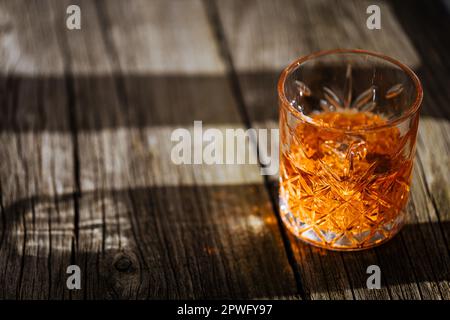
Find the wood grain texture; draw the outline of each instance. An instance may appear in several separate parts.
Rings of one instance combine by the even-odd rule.
[[[143,249],[156,251],[145,256],[145,263],[151,268],[155,265],[164,270],[169,266],[172,274],[165,274],[168,279],[163,282],[170,297],[253,297],[296,296],[296,291],[292,271],[288,262],[268,196],[264,189],[261,177],[255,177],[259,172],[256,166],[209,167],[204,165],[177,168],[177,175],[171,175],[174,169],[168,163],[168,132],[142,126],[139,135],[132,139],[135,157],[126,171],[132,174],[129,187],[133,188],[133,182],[141,178],[146,186],[152,186],[149,190],[152,207],[149,213],[136,211],[131,223],[156,227],[155,233],[142,231],[136,237]],[[127,108],[138,111],[145,105],[156,112],[144,112],[136,115],[146,123],[169,117],[191,124],[195,120],[203,120],[206,125],[216,124],[228,118],[226,125],[241,124],[220,60],[201,2],[178,2],[176,7],[165,2],[153,2],[154,10],[144,10],[148,2],[135,2],[136,9],[124,15],[125,7],[104,5],[105,18],[112,30],[121,30],[106,36],[116,54],[115,60],[125,70],[141,69],[143,65],[157,65],[169,68],[176,64],[181,74],[196,72],[193,66],[203,66],[196,71],[201,75],[206,68],[214,77],[159,77],[149,82],[123,78]],[[115,26],[120,21],[129,21],[137,29],[147,31],[155,27],[149,14],[155,11],[159,12],[156,33],[163,34],[161,38],[147,37],[145,42],[137,33]],[[153,51],[147,52],[149,40],[151,48],[162,48],[172,54],[154,62],[150,57]],[[171,188],[157,182],[171,176],[177,181],[189,181],[193,175],[192,183],[184,187],[182,183]],[[198,51],[186,60],[185,41],[194,43]],[[127,59],[129,46],[138,48],[136,59]],[[239,185],[227,186],[228,175],[238,177]],[[160,161],[155,154],[153,161],[149,161],[149,153],[156,153],[156,149],[165,155]],[[160,239],[159,245],[152,248],[153,234],[157,234]],[[268,280],[277,275],[281,276],[278,284]],[[143,199],[135,198],[136,204],[144,208]],[[149,283],[153,298],[160,296]],[[148,163],[152,164],[152,170],[148,170]],[[220,173],[229,170],[225,176]],[[165,25],[170,20],[170,28]]]
[[[101,2],[83,1],[78,3],[84,12],[83,29],[90,33],[56,28],[65,68],[69,103],[73,111],[74,143],[76,147],[74,175],[80,186],[74,204],[76,214],[74,262],[84,270],[82,284],[84,289],[73,294],[72,298],[98,299],[197,298],[230,298],[297,297],[297,290],[269,198],[257,166],[175,166],[170,161],[171,132],[180,125],[189,128],[195,120],[203,120],[206,126],[243,127],[212,35],[201,1],[180,1],[175,7],[164,1],[109,1]],[[50,3],[56,13],[64,10],[69,2],[55,1]],[[187,41],[195,41],[197,47],[192,51],[184,50]],[[57,18],[55,25],[63,24],[62,18]],[[179,19],[188,16],[189,20]]]
[[[448,88],[450,82],[445,33],[449,26],[446,11],[437,4],[415,2],[403,11],[404,1],[382,2],[382,31],[370,31],[365,27],[366,9],[370,1],[177,0],[173,1],[1,0],[0,5],[0,261],[0,298],[23,299],[287,298],[302,299],[450,299],[450,186]],[[333,47],[355,47],[384,52],[412,66],[424,82],[425,98],[419,133],[411,201],[408,206],[410,222],[398,237],[376,249],[357,253],[328,252],[299,242],[282,227],[278,213],[276,177],[263,178],[258,165],[176,165],[170,160],[172,130],[181,127],[193,132],[193,121],[202,119],[204,128],[273,128],[277,126],[276,82],[282,68],[299,55]],[[76,264],[82,268],[82,291],[68,291],[65,286],[67,265]],[[82,29],[70,31],[65,26],[65,10],[69,4],[78,4],[82,11]],[[366,268],[375,263],[382,269],[382,290],[366,290]],[[256,153],[255,144],[239,146]]]
[[[75,187],[73,172],[73,146],[70,131],[69,111],[64,83],[55,78],[53,74],[61,74],[64,69],[54,30],[53,23],[54,18],[45,3],[33,3],[26,1],[1,1],[0,6],[2,30],[0,43],[1,95],[1,124],[0,128],[1,160],[0,172],[2,227],[2,235],[0,243],[0,265],[1,269],[0,286],[0,297],[12,299],[47,299],[51,297],[62,299],[68,298],[71,294],[65,289],[65,266],[71,264],[71,250],[74,238],[74,219],[73,194]],[[33,29],[42,31],[34,33]]]
[[[405,62],[421,74],[431,72],[431,66],[425,61],[428,56],[439,56],[444,52],[442,46],[445,41],[433,32],[433,40],[427,42],[425,33],[420,26],[425,23],[430,30],[445,30],[440,25],[444,19],[432,24],[437,12],[428,3],[427,16],[419,25],[417,20],[423,3],[412,12],[403,10],[405,3],[397,2],[392,5],[386,2],[379,3],[382,13],[382,31],[370,31],[365,26],[365,10],[370,3],[362,1],[248,1],[244,4],[238,1],[216,1],[215,6],[224,37],[225,50],[229,50],[230,63],[235,73],[250,125],[262,127],[272,127],[277,125],[277,99],[275,89],[280,70],[297,57],[310,52],[338,47],[361,48],[382,52]],[[296,257],[298,273],[308,298],[315,299],[343,298],[368,299],[448,299],[449,276],[448,225],[440,216],[448,212],[448,182],[439,177],[440,185],[432,193],[427,185],[432,176],[432,166],[446,177],[448,176],[448,139],[447,135],[448,121],[426,117],[421,125],[411,200],[409,205],[410,223],[401,234],[387,244],[370,251],[339,254],[311,248],[295,241],[291,236],[291,249]],[[367,290],[365,283],[367,276],[365,270],[370,263],[379,265],[383,273],[383,288],[379,290]],[[429,110],[441,110],[434,113],[445,114],[438,102],[444,100],[447,90],[442,88],[443,95],[439,94],[424,103],[425,114],[429,114]],[[431,138],[437,139],[439,148],[444,151],[442,156],[434,156],[431,165]],[[412,39],[418,39],[429,44],[425,46],[428,52],[422,53]],[[445,85],[449,79],[441,71]],[[438,60],[444,69],[448,67],[442,60]],[[276,194],[276,183],[271,193]],[[401,20],[396,17],[402,11]],[[417,37],[415,32],[420,32],[421,36]],[[420,142],[426,140],[427,146]],[[405,28],[405,24],[414,31]]]

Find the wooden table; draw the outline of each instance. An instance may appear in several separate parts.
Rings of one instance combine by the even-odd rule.
[[[440,1],[342,1],[320,0],[296,1],[208,1],[138,1],[55,1],[1,0],[0,5],[0,193],[0,297],[14,299],[50,299],[255,298],[322,299],[450,299],[450,115],[449,12]],[[276,177],[261,177],[258,165],[174,165],[170,159],[172,130],[182,127],[191,128],[194,120],[202,120],[205,128],[273,128],[277,126],[276,82],[282,68],[299,55],[336,47],[362,48],[390,54],[414,68],[423,82],[425,94],[420,125],[408,225],[393,240],[378,248],[356,253],[327,252],[296,241],[282,225],[277,208]],[[366,7],[376,2],[381,8],[382,30],[366,29]],[[72,264],[80,266],[82,273],[82,290],[66,289],[66,267]],[[81,7],[82,30],[66,29],[66,8],[71,3]],[[366,268],[374,263],[382,269],[382,289],[368,290]]]

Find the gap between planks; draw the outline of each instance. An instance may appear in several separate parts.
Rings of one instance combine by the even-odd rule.
[[[214,32],[215,38],[220,55],[223,59],[227,69],[226,71],[232,92],[235,99],[239,114],[247,129],[251,129],[252,125],[250,117],[248,113],[242,92],[230,49],[228,45],[224,30],[215,1],[202,0],[211,28]],[[268,175],[264,175],[264,185],[272,204],[273,214],[276,216],[279,229],[283,242],[287,257],[295,279],[298,293],[302,300],[308,299],[307,298],[296,263],[287,232],[283,225],[279,212],[273,186]],[[259,148],[257,142],[252,139],[250,140],[256,151],[259,155]],[[258,161],[259,166],[262,167],[262,164]]]

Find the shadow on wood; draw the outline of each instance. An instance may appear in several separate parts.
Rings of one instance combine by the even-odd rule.
[[[83,269],[82,284],[84,290],[71,294],[72,298],[248,298],[296,296],[289,270],[278,270],[276,262],[285,254],[273,246],[272,234],[266,229],[276,227],[276,221],[264,212],[255,211],[250,215],[227,209],[240,197],[252,192],[262,192],[249,185],[235,187],[158,187],[118,190],[99,190],[81,195],[67,194],[56,198],[44,196],[21,200],[3,209],[1,247],[1,268],[5,271],[0,279],[3,298],[32,297],[38,288],[44,298],[60,299],[69,294],[65,288],[65,267],[70,264],[77,264]],[[330,290],[328,278],[341,279],[349,278],[353,290],[366,290],[367,267],[372,264],[380,265],[383,285],[408,287],[420,283],[428,283],[432,286],[441,281],[450,281],[449,269],[441,264],[445,248],[431,248],[426,252],[410,251],[409,261],[400,261],[399,251],[404,251],[405,239],[412,239],[427,246],[428,239],[422,237],[422,228],[442,228],[449,232],[450,223],[446,221],[441,223],[409,224],[394,239],[376,249],[350,253],[330,252],[301,243],[289,235],[292,247],[302,271],[302,280],[316,285],[306,288],[307,295]],[[208,205],[215,206],[221,204],[225,207],[220,215],[208,216],[209,210],[196,208],[196,199],[200,193],[209,196]],[[261,251],[268,259],[264,261],[256,261],[255,251]],[[430,269],[423,270],[423,259]]]
[[[200,120],[207,124],[241,124],[238,109],[233,112],[225,111],[236,107],[227,77],[221,76],[132,76],[105,76],[72,77],[67,79],[46,77],[26,78],[13,76],[0,79],[0,114],[0,132],[47,131],[97,131],[107,128],[112,129],[121,127],[138,128],[149,126],[185,126],[192,125],[194,120]],[[240,84],[243,90],[249,116],[256,123],[278,119],[278,104],[276,87],[279,76],[278,72],[239,73]],[[423,116],[438,118],[450,119],[447,108],[435,108],[435,104],[431,104],[426,96],[432,79],[426,76],[422,79],[425,90],[425,100],[421,112]],[[450,76],[446,74],[440,78],[441,85],[450,84]],[[175,102],[180,100],[187,102],[183,106]],[[441,99],[437,95],[432,98]],[[446,91],[439,94],[447,95]],[[419,70],[419,74],[426,73]]]
[[[114,190],[99,190],[86,192],[81,195],[67,194],[60,196],[40,196],[21,200],[5,208],[2,213],[2,231],[0,247],[0,268],[5,271],[0,278],[0,296],[4,298],[49,298],[53,299],[72,298],[116,298],[126,299],[143,298],[166,299],[247,298],[296,297],[297,289],[289,265],[283,262],[285,258],[284,246],[277,246],[273,238],[278,227],[269,203],[261,207],[262,184],[236,186],[172,187],[157,187]],[[70,264],[78,264],[82,270],[82,290],[69,293],[65,287],[66,267]],[[242,204],[241,198],[247,199],[246,204]]]

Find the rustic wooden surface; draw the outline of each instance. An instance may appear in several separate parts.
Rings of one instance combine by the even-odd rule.
[[[179,1],[148,0],[114,1],[1,0],[0,5],[0,298],[22,299],[263,298],[312,299],[450,299],[450,91],[447,33],[450,28],[449,13],[439,1],[378,2],[382,10],[382,29],[371,31],[365,27],[366,7],[374,1],[334,1],[330,0],[284,1],[197,0]],[[203,165],[177,166],[170,161],[170,133],[178,127],[192,128],[193,120],[202,120],[204,128],[275,128],[277,113],[275,84],[282,68],[299,55],[335,47],[354,47],[384,52],[409,64],[417,71],[424,84],[425,95],[419,132],[411,201],[408,208],[411,221],[395,239],[376,249],[355,253],[328,252],[297,242],[282,225],[277,210],[276,177],[261,177],[258,165]],[[78,4],[82,11],[82,30],[68,30],[65,26],[65,10],[69,4]],[[66,266],[77,263],[82,269],[82,290],[71,291],[66,288]],[[366,268],[375,263],[382,269],[382,289],[366,289]]]

